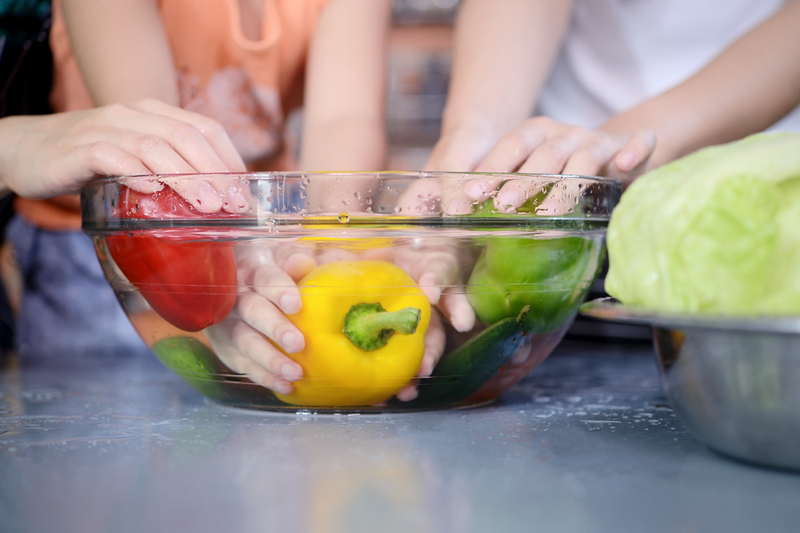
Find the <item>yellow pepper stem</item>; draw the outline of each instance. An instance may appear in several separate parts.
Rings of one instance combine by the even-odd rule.
[[[393,312],[386,311],[380,303],[360,303],[352,306],[344,318],[342,332],[354,345],[366,351],[372,351],[384,347],[395,332],[406,335],[415,333],[421,317],[421,310],[413,307],[409,307]]]

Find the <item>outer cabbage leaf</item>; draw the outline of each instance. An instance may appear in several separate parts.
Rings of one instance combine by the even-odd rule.
[[[756,134],[734,143],[707,148],[652,171],[641,177],[626,191],[612,216],[608,232],[609,271],[606,280],[606,291],[626,304],[665,312],[746,315],[800,315],[800,133]]]

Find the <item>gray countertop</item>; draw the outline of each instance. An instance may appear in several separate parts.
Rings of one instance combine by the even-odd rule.
[[[0,532],[263,532],[465,532],[490,531],[607,532],[798,531],[800,520],[800,474],[765,469],[727,459],[709,451],[687,434],[664,399],[651,347],[645,344],[566,343],[521,383],[492,405],[471,410],[381,415],[344,415],[274,414],[236,410],[210,404],[153,360],[96,361],[77,367],[3,371],[0,375]]]

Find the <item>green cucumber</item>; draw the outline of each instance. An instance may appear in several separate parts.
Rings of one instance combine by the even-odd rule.
[[[412,406],[420,406],[457,403],[466,399],[492,378],[511,358],[521,346],[527,334],[526,321],[531,306],[525,306],[517,316],[500,320],[463,344],[443,356],[429,378],[424,378],[418,388],[418,397],[405,405]]]
[[[221,374],[231,374],[230,370],[220,362],[214,353],[204,344],[193,337],[185,336],[177,336],[162,339],[155,343],[151,348],[161,362],[177,374],[200,393],[213,399],[217,399],[223,394]]]

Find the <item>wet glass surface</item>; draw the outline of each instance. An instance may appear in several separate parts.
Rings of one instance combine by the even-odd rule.
[[[153,359],[86,361],[58,368],[7,370],[0,373],[0,531],[127,532],[385,531],[458,532],[535,530],[580,532],[661,531],[795,531],[799,519],[800,475],[751,466],[716,455],[689,436],[666,403],[650,345],[580,344],[567,342],[526,378],[491,405],[473,409],[412,413],[340,415],[283,414],[245,411],[212,404]]]

